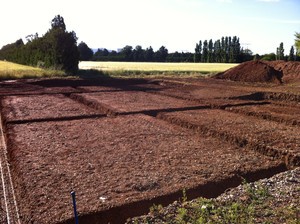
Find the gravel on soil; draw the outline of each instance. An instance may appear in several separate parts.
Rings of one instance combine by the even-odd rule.
[[[246,205],[250,201],[249,196],[251,196],[251,191],[261,194],[266,194],[259,198],[253,199],[252,204],[248,204],[249,208],[251,206],[253,213],[251,217],[252,220],[244,220],[244,223],[270,223],[274,224],[291,223],[300,224],[300,168],[298,168],[277,174],[269,178],[265,178],[255,182],[239,185],[239,186],[228,190],[217,198],[211,199],[212,203],[219,206],[214,208],[216,210],[232,204],[237,203]],[[172,223],[181,223],[178,218],[181,209],[186,209],[186,214],[193,213],[189,210],[194,209],[200,210],[207,207],[201,198],[190,201],[183,201],[184,199],[174,202],[166,207],[160,208],[156,204],[157,212],[152,210],[149,214],[142,216],[129,219],[126,223],[151,223],[155,224]],[[225,220],[218,220],[213,223],[223,223]],[[233,223],[240,223],[239,220]],[[200,216],[196,218],[200,221]]]

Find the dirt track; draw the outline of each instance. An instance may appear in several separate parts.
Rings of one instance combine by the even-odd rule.
[[[22,222],[30,221],[40,223],[72,223],[72,208],[70,190],[76,190],[80,222],[99,223],[111,222],[116,223],[124,222],[126,218],[148,212],[148,207],[155,203],[169,203],[181,196],[182,189],[186,188],[189,198],[201,196],[214,197],[230,187],[237,186],[241,181],[241,177],[253,180],[269,176],[300,164],[299,113],[300,90],[296,86],[260,84],[250,85],[221,80],[204,79],[194,80],[69,80],[37,80],[0,83],[1,112],[14,188]]]

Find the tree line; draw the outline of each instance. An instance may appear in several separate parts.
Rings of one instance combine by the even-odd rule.
[[[226,36],[214,41],[212,39],[208,40],[200,41],[196,44],[194,58],[194,62],[210,63],[214,62],[215,63],[236,63],[251,60],[252,56],[252,52],[250,50],[241,48],[240,39],[236,36],[230,37],[232,36]]]
[[[3,46],[0,52],[0,60],[6,60],[17,63],[26,65],[37,66],[47,68],[58,69],[66,71],[68,73],[73,73],[78,70],[79,54],[77,43],[77,39],[75,31],[70,32],[66,31],[66,26],[63,17],[57,14],[51,23],[51,27],[44,36],[40,37],[39,38],[38,34],[26,36],[27,41],[26,45],[21,38],[14,43]]]
[[[141,62],[165,62],[168,55],[168,49],[164,46],[162,46],[156,51],[155,52],[151,46],[145,49],[144,49],[139,45],[137,45],[134,49],[132,46],[126,45],[126,46],[122,48],[119,52],[114,51],[108,52],[107,49],[102,49],[104,50],[99,49],[95,52],[94,59],[97,60],[102,59],[106,60],[110,57],[113,61],[114,59],[121,61],[125,61],[130,62],[130,61]],[[109,57],[107,58],[104,57]]]
[[[40,38],[37,33],[26,37],[27,40],[26,45],[21,38],[14,43],[3,46],[0,51],[0,60],[6,60],[22,64],[47,68],[58,69],[64,70],[68,73],[73,73],[77,71],[79,60],[86,61],[92,60],[95,61],[115,61],[138,62],[177,62],[228,63],[238,63],[246,61],[259,59],[266,60],[290,60],[288,61],[300,60],[300,33],[295,32],[295,48],[292,46],[288,55],[284,55],[284,50],[283,43],[280,44],[275,53],[267,54],[261,56],[257,54],[253,55],[251,50],[242,48],[240,42],[240,38],[236,36],[226,36],[214,41],[212,39],[202,41],[201,39],[196,45],[194,53],[188,52],[179,52],[169,53],[168,49],[164,46],[155,51],[151,46],[145,49],[138,45],[134,48],[128,44],[118,51],[103,49],[98,49],[95,53],[86,43],[82,42],[77,46],[77,39],[75,31],[67,32],[66,27],[63,17],[57,14],[51,22],[51,28]]]
[[[142,48],[142,46],[138,45],[134,48],[129,45],[127,45],[118,51],[114,50],[110,51],[105,48],[99,49],[94,53],[92,49],[90,49],[86,43],[82,42],[78,46],[80,54],[80,60],[85,61],[91,60],[96,61],[114,61],[137,62],[193,62],[193,53],[187,53],[183,52],[179,53],[180,52],[169,53],[168,49],[164,46],[162,46],[155,52],[151,46],[145,49]]]
[[[263,60],[272,61],[276,60],[293,61],[300,61],[300,33],[296,33],[295,35],[296,39],[295,40],[295,47],[293,46],[292,45],[288,54],[283,53],[285,52],[285,51],[283,42],[282,41],[276,49],[276,53],[272,53],[263,55],[261,56],[257,54],[254,56],[254,60]]]
[[[200,62],[209,63],[213,62],[222,63],[234,63],[241,62],[254,59],[250,50],[241,48],[238,37],[234,36],[235,37],[224,37],[214,42],[210,39],[209,41],[205,40],[196,44],[195,53],[185,52],[179,52],[169,53],[167,48],[164,46],[162,46],[155,52],[151,46],[145,49],[138,45],[134,48],[131,46],[127,45],[118,52],[114,50],[110,51],[105,48],[103,49],[98,49],[95,53],[88,47],[86,43],[82,42],[78,46],[80,54],[80,60],[85,61],[89,60],[98,61],[105,61],[150,62]]]

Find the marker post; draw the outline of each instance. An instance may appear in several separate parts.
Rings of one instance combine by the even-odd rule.
[[[78,219],[77,209],[76,208],[76,204],[75,191],[72,191],[71,194],[73,202],[74,214],[75,220],[75,224],[79,224]]]

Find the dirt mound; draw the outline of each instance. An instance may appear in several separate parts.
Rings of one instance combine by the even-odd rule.
[[[273,67],[262,61],[248,61],[230,69],[224,72],[218,74],[214,76],[214,78],[221,79],[226,79],[234,81],[253,82],[260,82],[277,83],[281,83],[283,74],[282,72],[274,69]]]
[[[283,75],[283,81],[285,82],[298,81],[296,80],[300,81],[300,62],[294,62],[288,61],[290,62],[280,61],[266,61],[264,62],[275,69],[275,70],[282,71]]]

